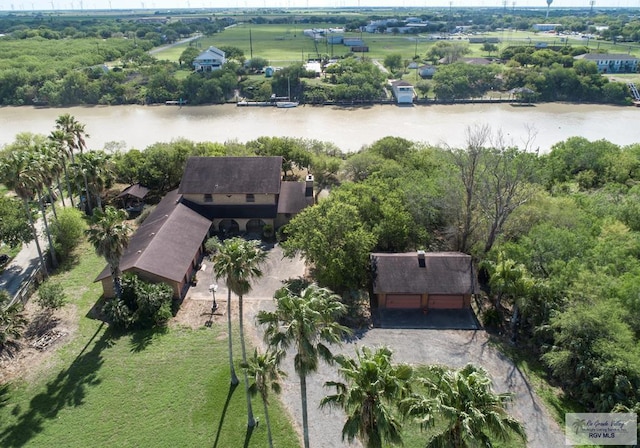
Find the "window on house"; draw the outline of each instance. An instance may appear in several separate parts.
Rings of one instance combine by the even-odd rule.
[[[204,202],[208,202],[209,203],[213,202],[212,194],[204,194]]]
[[[246,194],[246,202],[251,202],[251,203],[255,202],[255,198],[254,194]]]

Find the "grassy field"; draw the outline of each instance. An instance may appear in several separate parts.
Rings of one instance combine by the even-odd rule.
[[[104,266],[104,261],[96,257],[88,246],[84,246],[70,270],[55,277],[64,287],[78,318],[79,329],[75,337],[44,366],[34,366],[35,371],[28,382],[20,381],[0,390],[0,446],[7,448],[16,447],[158,447],[266,447],[266,427],[262,424],[252,434],[246,431],[246,401],[243,387],[229,389],[225,326],[216,324],[212,327],[195,330],[180,328],[123,335],[114,334],[104,323],[85,317],[100,295],[99,284],[89,283]],[[271,412],[275,442],[282,447],[299,447],[297,436],[277,400],[272,400]],[[264,421],[261,402],[254,400],[254,412]]]
[[[209,46],[234,46],[242,49],[246,57],[250,58],[251,48],[249,36],[250,30],[254,56],[266,58],[273,65],[285,65],[298,61],[305,61],[311,57],[316,57],[318,53],[339,56],[349,53],[348,47],[336,44],[332,46],[322,41],[317,42],[317,47],[312,39],[303,34],[303,28],[329,28],[329,24],[318,23],[299,25],[254,25],[242,24],[212,36],[204,37],[194,43],[204,50]],[[424,56],[430,46],[436,43],[427,33],[416,36],[399,34],[395,36],[390,34],[345,33],[345,37],[362,38],[369,49],[367,57],[383,60],[386,55],[398,53],[405,59],[412,59],[416,54]],[[500,38],[499,50],[511,45],[534,45],[538,42],[544,42],[550,45],[564,45],[564,37],[546,33],[537,33],[511,30],[487,33],[482,36]],[[636,43],[620,43],[615,45],[611,42],[581,39],[576,36],[569,36],[567,44],[575,46],[587,46],[592,50],[640,55],[640,46]],[[177,61],[187,44],[170,48],[156,55],[158,58]],[[487,56],[480,44],[470,44],[471,57]]]

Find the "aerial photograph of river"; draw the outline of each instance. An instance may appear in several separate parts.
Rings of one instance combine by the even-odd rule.
[[[9,107],[0,108],[0,145],[12,142],[19,131],[47,134],[54,128],[55,120],[60,114],[69,113],[85,124],[89,137],[87,141],[90,149],[102,149],[107,142],[123,142],[126,149],[142,149],[156,142],[168,142],[181,137],[191,140],[216,142],[237,141],[242,143],[264,136],[288,136],[332,142],[345,152],[353,152],[386,136],[396,136],[433,145],[461,146],[465,142],[465,129],[475,124],[488,124],[495,130],[501,130],[511,145],[523,146],[530,134],[535,136],[531,149],[547,152],[553,144],[573,136],[581,136],[591,140],[605,139],[619,145],[636,144],[638,135],[637,124],[640,117],[640,109],[632,107],[549,103],[523,107],[501,104],[423,105],[408,107],[385,105],[362,107],[306,106],[293,109],[263,108],[240,108],[233,105],[196,106],[104,106],[57,108]]]

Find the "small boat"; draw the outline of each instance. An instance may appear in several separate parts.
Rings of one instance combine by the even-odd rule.
[[[288,86],[288,92],[287,101],[277,101],[276,103],[276,107],[281,108],[290,108],[297,107],[300,103],[296,101],[291,101],[291,93],[290,82],[290,78],[287,78]]]
[[[276,107],[281,108],[293,108],[298,106],[299,104],[299,102],[289,101],[279,101],[277,102],[276,103]]]

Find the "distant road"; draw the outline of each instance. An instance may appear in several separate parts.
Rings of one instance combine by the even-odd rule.
[[[203,36],[203,35],[199,33],[197,34],[192,36],[188,38],[177,41],[171,44],[165,45],[158,47],[152,49],[148,51],[148,54],[153,55],[154,55],[161,52],[173,47],[195,40]]]

